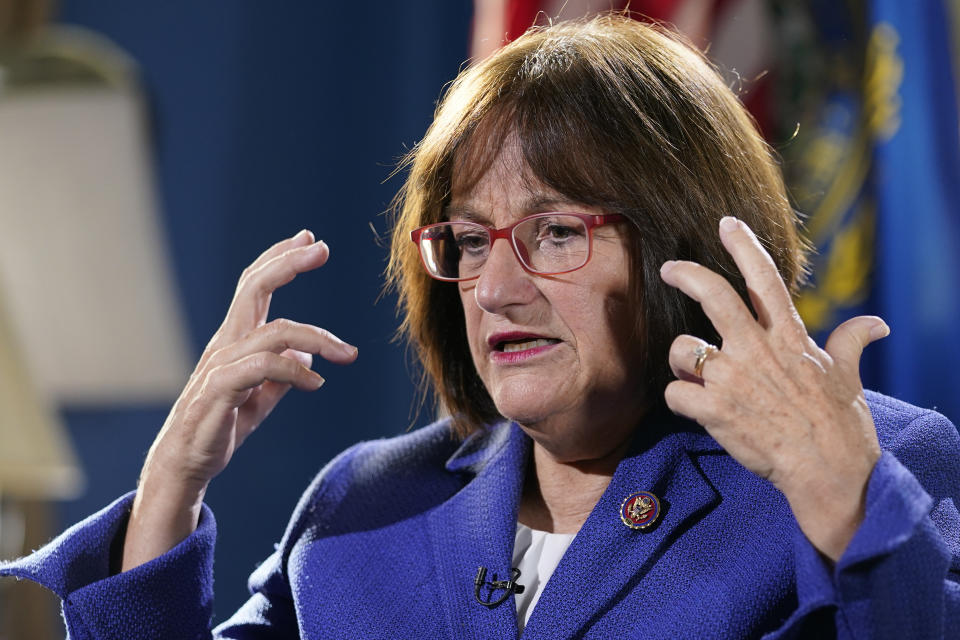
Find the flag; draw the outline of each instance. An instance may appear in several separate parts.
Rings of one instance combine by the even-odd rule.
[[[877,206],[877,260],[872,291],[872,307],[892,326],[891,336],[879,345],[878,386],[891,394],[923,406],[936,406],[954,421],[960,420],[960,237],[960,143],[958,139],[957,91],[948,7],[939,0],[904,2],[897,0],[873,0],[869,4],[869,43],[864,93],[875,138],[872,182]]]

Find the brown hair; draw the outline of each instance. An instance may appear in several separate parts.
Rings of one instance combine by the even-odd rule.
[[[410,173],[396,200],[388,283],[398,288],[401,328],[423,366],[423,389],[432,382],[436,400],[450,411],[461,436],[500,417],[471,360],[457,286],[432,280],[423,269],[409,232],[417,227],[442,220],[455,175],[459,189],[481,178],[508,136],[515,133],[530,176],[574,201],[630,218],[629,249],[632,263],[631,294],[644,365],[637,378],[650,400],[662,402],[662,390],[672,377],[666,357],[673,338],[685,332],[718,343],[718,336],[697,303],[660,281],[659,266],[671,259],[694,260],[726,276],[746,301],[746,285],[716,233],[720,217],[733,214],[748,223],[766,247],[791,290],[796,290],[805,272],[804,245],[774,157],[744,107],[704,56],[661,27],[641,23],[618,14],[536,28],[459,75],[446,92],[424,138],[400,165]]]

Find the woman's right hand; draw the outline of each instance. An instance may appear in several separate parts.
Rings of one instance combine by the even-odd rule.
[[[128,570],[167,552],[196,529],[204,494],[211,479],[225,468],[237,448],[256,429],[291,387],[311,391],[320,387],[324,379],[310,369],[313,354],[342,365],[354,361],[358,350],[322,328],[282,319],[266,321],[273,292],[299,274],[323,266],[329,255],[329,248],[306,230],[269,248],[243,272],[224,322],[214,335],[147,455],[126,533],[122,570]]]

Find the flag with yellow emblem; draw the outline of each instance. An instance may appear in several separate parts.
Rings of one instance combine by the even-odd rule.
[[[834,4],[832,17],[814,16],[830,78],[815,116],[793,146],[783,149],[793,194],[800,209],[808,214],[807,231],[816,248],[812,285],[799,298],[798,307],[810,329],[822,338],[842,319],[860,313],[880,314],[892,328],[891,337],[870,347],[863,359],[863,379],[868,385],[914,403],[938,408],[956,421],[960,416],[960,341],[956,335],[960,316],[960,150],[950,7],[938,0],[905,3],[895,0],[871,0],[859,15],[851,12],[838,20]]]

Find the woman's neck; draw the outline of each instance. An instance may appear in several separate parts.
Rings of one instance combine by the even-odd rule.
[[[534,529],[557,533],[577,533],[609,484],[618,464],[630,447],[630,438],[600,458],[570,463],[557,461],[545,448],[535,442],[528,467],[519,509],[518,521]]]

